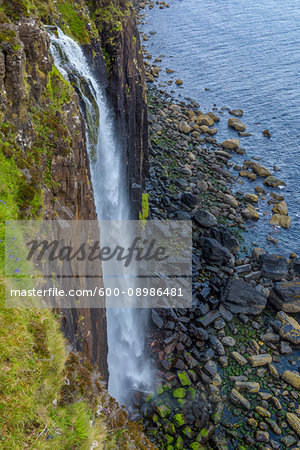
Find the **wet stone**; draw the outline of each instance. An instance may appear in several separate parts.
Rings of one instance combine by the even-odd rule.
[[[265,296],[258,292],[254,287],[247,283],[242,280],[236,279],[233,280],[229,279],[223,288],[222,297],[222,302],[223,306],[230,310],[233,314],[245,314],[256,315],[260,313],[264,308],[266,304],[266,300]]]
[[[286,342],[285,341],[281,341],[280,344],[280,352],[283,354],[288,354],[292,353],[292,349],[290,345]]]
[[[226,324],[223,318],[218,318],[214,323],[214,327],[218,330],[220,330],[225,327]]]
[[[245,408],[248,409],[250,409],[250,402],[241,394],[235,389],[232,389],[230,396],[231,401],[236,404],[240,405]]]
[[[287,281],[276,283],[274,287],[271,291],[270,296],[268,300],[272,306],[279,310],[289,313],[295,313],[300,312],[300,278],[292,281]]]
[[[256,430],[255,437],[256,441],[266,443],[270,442],[269,441],[269,433],[265,431]]]
[[[197,322],[206,328],[207,327],[215,321],[220,316],[220,312],[217,310],[213,311],[211,311],[203,317],[197,319]]]
[[[287,275],[288,271],[286,258],[280,255],[274,255],[264,254],[260,256],[260,260],[262,275],[266,278],[276,281],[280,280]]]
[[[300,344],[300,324],[292,317],[291,317],[284,312],[282,311],[281,311],[277,313],[277,318],[281,321],[282,325],[279,332],[280,336],[284,339],[296,345]]]
[[[234,351],[232,352],[232,356],[238,363],[238,364],[242,365],[242,366],[247,364],[247,362],[246,358],[245,358],[239,353]]]
[[[270,412],[268,411],[264,408],[260,406],[256,406],[255,408],[255,412],[261,416],[261,417],[266,418],[270,418],[271,416]]]
[[[198,211],[194,214],[193,219],[199,226],[209,228],[217,224],[217,220],[214,215],[213,215],[209,212],[205,210],[196,210]]]
[[[216,363],[215,363],[211,360],[205,364],[203,368],[210,377],[212,378],[216,375],[218,370],[217,367]]]
[[[224,345],[232,347],[235,346],[236,342],[236,341],[233,337],[229,336],[226,336],[222,338],[222,342]]]

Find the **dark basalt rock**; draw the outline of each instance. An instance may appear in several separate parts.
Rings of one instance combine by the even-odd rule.
[[[219,226],[212,227],[210,231],[210,236],[215,239],[222,245],[227,248],[230,252],[234,254],[238,252],[240,248],[239,242],[238,241],[235,237],[226,227],[222,225],[217,225]]]
[[[300,279],[288,282],[280,282],[276,283],[270,294],[268,301],[273,306],[277,309],[289,313],[293,313],[300,312]]]
[[[296,258],[294,261],[294,266],[293,264],[295,274],[298,276],[300,276],[300,258]]]
[[[209,336],[207,331],[203,328],[199,327],[197,327],[193,324],[192,324],[189,329],[190,335],[196,339],[199,340],[207,340]]]
[[[190,193],[184,193],[181,198],[182,203],[183,203],[189,207],[192,208],[196,206],[198,202],[198,198],[194,195]]]
[[[221,296],[221,300],[224,307],[234,314],[241,314],[256,315],[260,314],[265,307],[267,301],[265,296],[263,295],[256,289],[249,284],[241,280],[237,279],[227,279],[223,287]]]
[[[163,326],[164,322],[161,316],[153,309],[152,308],[151,317],[153,322],[157,327],[161,329]]]
[[[260,256],[259,260],[261,267],[262,276],[269,279],[276,281],[281,281],[288,274],[287,259],[280,255],[275,255],[265,254]]]
[[[217,224],[217,220],[214,215],[207,211],[202,209],[200,210],[196,210],[198,211],[194,214],[193,219],[196,223],[197,224],[202,227],[209,228]]]
[[[202,245],[202,254],[204,259],[211,264],[218,266],[227,265],[232,266],[234,258],[232,254],[215,239],[205,237],[200,240],[200,242]]]
[[[191,215],[188,213],[184,211],[178,211],[177,214],[176,219],[179,220],[191,220]]]

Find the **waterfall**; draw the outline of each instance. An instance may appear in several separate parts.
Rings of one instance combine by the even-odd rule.
[[[91,170],[97,214],[100,220],[101,246],[109,244],[117,238],[116,233],[123,231],[114,226],[110,226],[109,220],[129,220],[129,200],[126,176],[126,157],[115,133],[115,121],[113,112],[109,108],[104,89],[99,84],[82,50],[78,44],[58,28],[53,33],[50,28],[51,50],[56,66],[64,77],[73,84],[79,95],[82,113],[85,119],[88,149],[91,156]],[[146,323],[145,314],[141,311],[130,308],[107,308],[108,343],[109,391],[121,404],[129,404],[129,391],[150,385],[150,371],[144,357],[144,331]],[[114,283],[113,279],[106,277],[104,268],[104,287]]]

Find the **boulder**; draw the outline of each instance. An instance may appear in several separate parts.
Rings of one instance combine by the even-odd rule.
[[[261,268],[262,276],[269,279],[276,281],[280,281],[288,274],[287,259],[280,255],[262,254],[259,259]]]
[[[284,200],[284,196],[276,192],[271,192],[270,196],[272,197],[274,201],[273,204],[274,202],[276,203]]]
[[[242,123],[240,119],[236,118],[229,118],[228,122],[228,126],[238,131],[245,131],[246,129],[246,125]]]
[[[279,179],[273,176],[269,176],[265,179],[264,184],[265,184],[271,187],[276,188],[280,186],[285,186],[286,184],[286,183]]]
[[[239,148],[239,140],[237,139],[228,139],[224,140],[222,144],[221,144],[223,148],[231,150],[235,150]]]
[[[208,112],[207,116],[208,115],[214,122],[219,122],[220,120],[219,115],[218,117],[215,113],[211,112]]]
[[[255,393],[259,392],[260,388],[260,384],[257,382],[250,382],[236,381],[235,384],[235,389],[239,391],[240,392]]]
[[[291,219],[288,215],[274,214],[273,215],[269,223],[272,225],[276,226],[280,226],[283,228],[289,228],[289,227],[291,223]]]
[[[184,211],[178,211],[176,216],[176,220],[191,220],[191,215],[188,213]]]
[[[171,410],[162,402],[158,402],[160,403],[155,404],[155,408],[157,412],[162,419],[164,419],[170,415],[171,414]]]
[[[183,83],[183,81],[181,79],[177,79],[175,82],[175,83],[177,86],[181,86]]]
[[[222,289],[221,297],[221,301],[224,307],[234,314],[243,314],[256,315],[260,314],[265,307],[267,301],[266,297],[251,285],[242,280],[238,279],[228,279],[225,283]]]
[[[193,208],[197,205],[198,201],[198,197],[188,192],[184,192],[181,198],[182,203],[183,203],[188,206],[188,207]]]
[[[271,176],[271,172],[266,168],[262,165],[256,162],[248,161],[246,163],[258,176],[265,177]]]
[[[181,123],[180,121],[179,128],[180,132],[183,133],[187,134],[191,131],[191,127],[185,122],[183,120]]]
[[[231,401],[235,404],[237,404],[247,409],[250,409],[251,406],[249,401],[241,394],[236,389],[232,389],[230,396]]]
[[[250,202],[257,203],[258,201],[258,196],[254,194],[248,193],[247,192],[244,196],[244,198],[245,200]]]
[[[233,115],[238,117],[242,117],[244,113],[243,110],[239,109],[233,109],[235,110],[230,110],[229,113]]]
[[[251,204],[248,204],[242,211],[242,215],[248,220],[257,220],[259,219],[259,215],[258,213]]]
[[[293,371],[285,370],[281,376],[284,381],[292,386],[298,390],[300,390],[300,377],[299,373]]]
[[[287,421],[290,426],[296,433],[300,438],[300,420],[298,416],[292,413],[288,412],[286,416],[287,420]]]
[[[200,192],[203,193],[207,191],[208,187],[208,185],[206,181],[204,180],[199,180],[197,183],[197,187]]]
[[[253,355],[248,358],[249,361],[253,368],[254,367],[263,366],[271,363],[272,361],[272,356],[269,354],[260,354],[258,355]]]
[[[295,313],[300,312],[300,280],[298,279],[292,281],[280,282],[276,283],[273,289],[272,289],[268,300],[272,306],[279,310],[289,313]]]
[[[223,246],[215,239],[206,237],[201,239],[202,249],[202,253],[205,260],[211,264],[219,266],[225,265],[232,265],[234,261],[233,255]]]
[[[224,194],[223,199],[224,203],[228,204],[234,208],[237,208],[239,204],[239,203],[234,196],[228,194]]]
[[[151,316],[154,323],[158,328],[162,328],[164,323],[164,322],[161,316],[153,309],[152,308]]]
[[[177,374],[179,380],[182,386],[189,386],[191,385],[191,381],[187,373],[188,372],[182,371],[178,371]]]
[[[243,366],[247,364],[247,362],[246,358],[239,353],[235,351],[234,350],[231,354],[231,356],[235,359],[238,364]]]
[[[217,220],[214,215],[213,215],[208,211],[200,209],[198,210],[197,210],[193,217],[193,219],[196,223],[197,224],[202,227],[209,228],[217,224]]]
[[[282,325],[279,332],[280,336],[284,339],[296,345],[299,345],[300,341],[300,326],[298,322],[293,318],[289,316],[285,313],[285,312],[282,311],[278,312],[276,317],[281,321]]]
[[[214,120],[207,114],[202,114],[197,118],[196,122],[198,125],[202,125],[213,126],[214,124]]]
[[[201,132],[204,133],[209,133],[210,130],[209,126],[205,125],[200,125],[200,127],[199,127]]]
[[[216,157],[217,156],[219,156],[224,157],[228,159],[231,159],[232,157],[233,156],[229,153],[223,150],[215,150]]]
[[[300,276],[300,258],[298,257],[297,256],[294,260],[294,266],[293,264],[295,274],[299,276]]]
[[[235,237],[225,226],[221,225],[216,225],[218,226],[213,226],[210,231],[210,236],[215,239],[223,246],[227,248],[230,252],[234,254],[238,252],[240,248],[239,242],[238,241]]]
[[[287,205],[285,201],[280,201],[280,202],[274,205],[272,209],[272,212],[275,214],[284,215],[288,215],[288,209]]]
[[[267,129],[265,129],[262,133],[264,136],[270,138],[271,136],[271,134],[269,130]]]

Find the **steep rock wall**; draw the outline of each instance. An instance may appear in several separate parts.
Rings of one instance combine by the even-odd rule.
[[[95,219],[96,215],[90,175],[89,156],[86,149],[84,123],[79,108],[79,100],[73,90],[52,67],[52,59],[49,52],[49,38],[43,24],[59,26],[82,45],[100,83],[106,86],[108,98],[116,115],[116,126],[122,139],[124,157],[127,161],[129,187],[131,195],[133,214],[135,218],[141,208],[141,196],[148,165],[148,141],[145,78],[140,41],[133,9],[130,3],[119,0],[60,0],[54,1],[34,0],[30,2],[19,0],[7,0],[0,12],[0,112],[3,153],[13,159],[20,172],[19,188],[17,202],[21,218],[43,216],[49,219]],[[62,321],[65,331],[72,343],[92,361],[96,362],[106,381],[108,377],[106,357],[107,349],[105,311],[86,308],[81,310],[61,311]]]
[[[41,217],[54,220],[63,219],[96,219],[96,214],[90,174],[89,161],[85,140],[85,127],[79,108],[78,98],[74,91],[53,68],[49,48],[49,38],[45,29],[32,18],[23,18],[16,24],[10,23],[3,15],[0,30],[2,38],[0,45],[0,80],[1,98],[0,111],[2,122],[1,128],[3,148],[7,158],[12,158],[20,171],[20,180],[19,197],[15,200],[20,203],[20,218]],[[87,304],[86,308],[59,311],[64,331],[76,349],[81,350],[90,361],[96,363],[104,379],[108,380],[107,356],[106,317],[104,309],[89,309]],[[10,135],[6,132],[9,126]]]
[[[130,2],[122,0],[94,0],[87,2],[99,33],[102,50],[105,56],[107,71],[107,93],[116,113],[119,132],[123,139],[124,155],[127,160],[129,187],[131,195],[133,214],[136,216],[141,207],[141,196],[145,178],[148,168],[148,136],[145,77],[141,46],[134,10]]]

